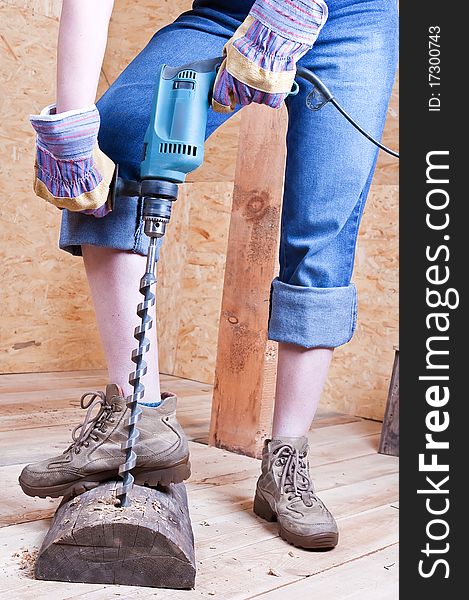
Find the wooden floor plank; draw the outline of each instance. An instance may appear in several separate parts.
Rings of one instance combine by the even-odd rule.
[[[397,600],[399,597],[399,581],[395,581],[384,588],[378,589],[365,590],[363,593],[357,593],[346,599],[349,600]]]
[[[240,498],[241,506],[250,506],[256,481],[260,471],[260,462],[255,459],[231,454],[215,448],[206,448],[190,442],[193,469],[188,488],[189,496],[200,494],[205,489],[219,504],[218,509],[227,512],[239,509],[239,504],[230,505],[233,487],[246,495]],[[340,464],[340,469],[335,462],[317,466],[313,471],[315,486],[319,492],[329,489],[358,483],[398,473],[398,460],[394,457],[374,454],[350,459]],[[0,527],[11,524],[51,517],[59,500],[32,498],[24,495],[16,480],[24,465],[11,465],[0,468],[0,479],[3,483],[0,493]],[[209,492],[213,488],[215,493]],[[198,516],[203,519],[203,515]]]
[[[371,421],[359,421],[320,429],[310,432],[310,441],[312,448],[312,462],[340,461],[355,456],[372,453],[376,451],[379,435],[379,424]],[[49,456],[63,452],[68,445],[71,438],[71,431],[76,422],[65,425],[54,425],[22,430],[20,436],[14,429],[3,432],[0,438],[0,466],[19,464],[41,460]],[[193,431],[194,436],[200,429],[200,423],[196,423],[197,427]],[[189,428],[190,420],[187,420],[185,427]],[[182,422],[184,413],[182,412]]]
[[[107,373],[103,370],[94,370],[90,371],[81,371],[42,373],[24,374],[0,374],[0,393],[2,397],[2,402],[0,406],[0,431],[7,431],[10,425],[18,427],[17,423],[7,421],[6,417],[11,418],[14,414],[35,413],[42,411],[58,411],[64,408],[79,407],[79,400],[82,394],[88,390],[103,389],[107,381]],[[184,405],[184,410],[193,410],[195,416],[200,410],[200,403],[203,403],[203,411],[205,415],[205,403],[211,404],[213,386],[191,380],[183,379],[170,375],[160,374],[161,385],[163,390],[170,390],[177,394],[179,398],[186,398]],[[317,414],[312,428],[321,428],[327,426],[362,421],[360,418],[320,409]],[[47,424],[43,420],[40,424]]]
[[[253,494],[252,485],[236,485],[224,486],[211,490],[198,490],[189,485],[190,510],[196,540],[198,561],[210,559],[229,550],[233,552],[253,543],[258,543],[277,536],[277,524],[269,524],[258,518],[251,511]],[[389,475],[368,481],[322,491],[321,496],[339,520],[365,511],[369,511],[386,504],[391,504],[396,497],[397,475]],[[2,536],[9,537],[14,530],[11,526],[2,530]]]
[[[345,519],[340,520],[341,539],[339,545],[334,551],[326,553],[313,553],[291,548],[279,538],[274,538],[258,543],[251,544],[243,549],[217,556],[214,560],[203,562],[200,566],[198,578],[199,589],[220,590],[217,580],[223,587],[224,597],[233,600],[242,600],[271,589],[273,585],[295,581],[341,564],[397,542],[397,511],[388,507],[384,507]],[[271,581],[273,576],[276,580],[275,584]],[[272,571],[278,575],[272,576]]]
[[[45,407],[37,411],[30,411],[26,406],[25,410],[16,408],[8,415],[4,409],[4,414],[0,416],[0,432],[16,431],[61,425],[66,426],[72,424],[78,424],[84,419],[84,411],[79,408],[64,408],[58,409]],[[210,400],[205,398],[201,397],[199,402],[199,406],[197,412],[191,409],[186,410],[186,405],[185,398],[179,398],[177,413],[180,422],[184,429],[188,439],[198,439],[206,437],[208,433],[208,423],[210,416]]]
[[[195,592],[178,592],[170,590],[165,591],[164,599],[183,598],[213,592],[224,600],[242,600],[269,591],[274,587],[295,582],[361,557],[396,543],[398,534],[397,521],[397,511],[384,506],[339,520],[341,535],[340,544],[335,550],[325,553],[314,553],[291,547],[278,537],[272,535],[273,524],[266,524],[267,533],[264,540],[252,540],[242,548],[233,535],[224,545],[224,552],[198,559],[198,574]],[[2,531],[2,544],[0,548],[0,576],[7,584],[9,593],[14,590],[17,597],[26,598],[22,585],[29,586],[30,582],[20,570],[14,554],[24,548],[38,548],[47,530],[48,521],[40,521],[6,528]],[[139,595],[135,596],[136,588],[106,586],[105,591],[92,593],[92,600],[109,599],[111,590],[120,594],[120,598],[145,597],[154,597],[155,590],[138,590]],[[57,583],[54,598],[70,598],[70,592],[76,593],[76,589],[67,584]],[[35,582],[38,595],[34,599],[46,597],[41,592],[42,582]],[[198,529],[195,527],[196,553],[198,541]],[[85,585],[83,591],[85,599],[90,590]],[[260,522],[257,531],[262,531]]]
[[[252,498],[261,463],[255,459],[190,442],[193,471],[188,487],[199,571],[196,591],[190,592],[109,586],[32,581],[19,567],[20,558],[15,553],[38,548],[48,528],[48,519],[60,500],[28,498],[17,485],[17,477],[24,463],[39,460],[67,447],[71,428],[82,420],[82,412],[78,407],[80,394],[87,389],[101,389],[107,380],[103,371],[75,372],[0,376],[0,391],[6,401],[0,409],[0,481],[0,577],[4,583],[0,596],[39,600],[87,600],[158,598],[164,600],[201,597],[240,600],[256,597],[272,600],[283,598],[308,599],[322,592],[334,600],[390,600],[397,597],[397,580],[396,555],[398,507],[397,496],[398,458],[376,454],[382,424],[326,411],[320,413],[310,434],[312,475],[321,497],[338,518],[341,535],[338,548],[329,553],[312,553],[293,548],[278,538],[276,523],[268,524],[252,513]],[[173,391],[179,396],[178,415],[191,439],[206,440],[212,389],[209,385],[162,375],[162,387]]]
[[[398,600],[398,562],[399,558],[398,545],[394,544],[388,547],[353,561],[348,562],[337,567],[317,574],[289,585],[283,586],[256,597],[260,600],[284,600],[289,597],[298,600],[310,600],[314,596],[320,598],[330,598],[334,600],[383,600],[388,598]]]
[[[327,461],[323,463],[315,462],[311,472],[316,489],[324,489],[340,485],[344,485],[379,476],[398,472],[398,461],[394,456],[386,460],[376,460],[376,454],[370,454],[354,457],[352,452],[350,458],[343,461],[338,465],[333,461]],[[191,444],[192,476],[190,482],[197,482],[199,488],[206,487],[219,486],[228,483],[233,483],[257,476],[260,471],[260,462],[253,459],[239,463],[230,460],[232,455],[224,456],[222,461],[205,451],[212,450]]]
[[[70,371],[31,373],[5,374],[0,374],[0,392],[2,393],[35,390],[47,390],[55,388],[59,388],[64,385],[70,386],[70,382],[77,387],[90,385],[100,387],[106,384],[107,380],[107,371],[102,369],[94,370]],[[207,384],[162,373],[160,375],[161,380],[167,382],[177,382],[182,386],[186,382],[200,386],[207,386]]]
[[[381,505],[394,502],[398,496],[396,491],[398,480],[397,475],[390,475],[382,478],[375,479],[365,483],[361,482],[346,486],[327,489],[318,491],[321,498],[334,514],[338,516],[348,516],[355,513],[373,509]],[[255,487],[251,482],[241,482],[224,486],[210,490],[189,490],[191,498],[191,514],[195,522],[210,522],[216,516],[227,516],[245,510],[251,511]],[[236,528],[230,535],[236,535]]]

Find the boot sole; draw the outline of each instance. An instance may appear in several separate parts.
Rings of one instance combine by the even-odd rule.
[[[46,486],[38,487],[30,486],[24,482],[19,477],[19,483],[24,493],[29,496],[33,497],[48,498],[46,497],[55,498],[64,496],[68,497],[76,496],[99,486],[102,482],[118,478],[120,479],[116,470],[94,474],[74,482],[55,486]],[[190,477],[191,471],[190,461],[167,468],[158,470],[152,469],[134,469],[132,473],[135,479],[135,484],[140,485],[156,486],[159,484],[166,486],[172,483],[180,483]]]
[[[174,483],[180,483],[189,478],[191,474],[191,465],[189,461],[168,468],[159,470],[149,469],[135,469],[132,471],[137,485],[146,485],[150,487],[153,487],[159,484],[165,486]]]
[[[338,532],[326,532],[304,536],[300,536],[289,531],[284,528],[278,522],[278,530],[280,537],[290,544],[296,547],[306,549],[326,550],[334,548],[338,542]],[[274,522],[278,521],[276,513],[271,508],[268,502],[265,500],[256,492],[254,500],[253,511],[256,515],[269,522]]]

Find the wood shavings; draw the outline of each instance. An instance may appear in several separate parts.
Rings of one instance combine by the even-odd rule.
[[[279,573],[274,570],[275,569],[270,568],[267,574],[273,576],[278,577],[282,576]]]
[[[34,569],[38,554],[39,549],[35,547],[31,550],[24,548],[20,549],[20,551],[13,554],[13,558],[19,560],[19,569],[24,572],[24,576],[32,578],[34,577]]]

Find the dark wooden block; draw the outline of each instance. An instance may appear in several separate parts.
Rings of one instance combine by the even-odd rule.
[[[383,424],[380,441],[379,453],[395,456],[399,456],[399,348],[395,348],[395,356],[393,368],[389,390],[386,409]]]
[[[52,524],[40,550],[35,569],[35,578],[57,581],[130,585],[180,589],[194,588],[196,572],[193,535],[188,507],[186,490],[184,484],[173,484],[166,488],[156,489],[134,485],[131,496],[131,504],[124,508],[118,508],[115,494],[117,482],[107,482],[73,499],[64,500],[57,510]]]

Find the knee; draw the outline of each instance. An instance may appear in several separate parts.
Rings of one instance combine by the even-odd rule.
[[[136,90],[132,90],[130,86],[120,86],[112,85],[97,103],[101,119],[101,123],[98,140],[101,150],[119,165],[121,175],[130,179],[138,179],[143,150],[143,141],[146,128],[149,120],[151,99],[142,98],[140,102],[135,99]]]

